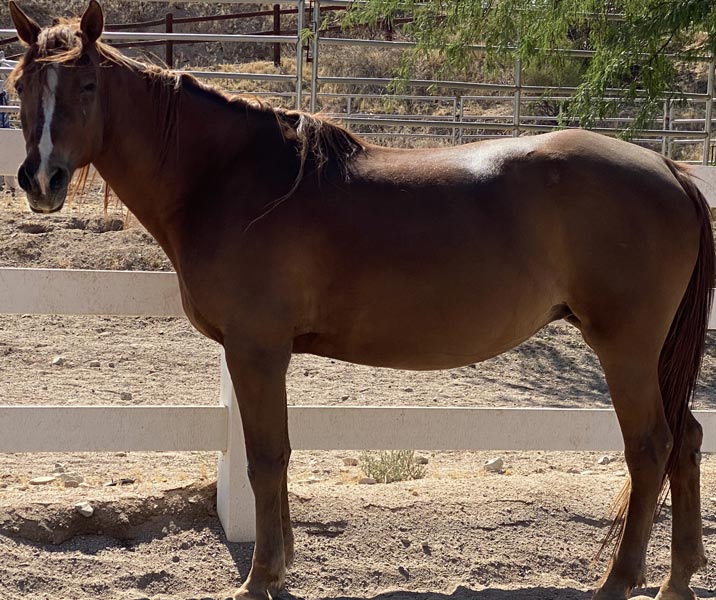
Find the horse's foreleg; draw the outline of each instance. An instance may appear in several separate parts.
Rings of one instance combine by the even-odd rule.
[[[623,600],[628,597],[632,589],[645,584],[645,556],[665,466],[671,449],[672,437],[664,414],[657,373],[658,352],[654,354],[652,362],[641,352],[635,348],[628,349],[615,344],[610,351],[595,347],[602,363],[625,442],[625,456],[631,479],[631,488],[623,534],[613,561],[601,586],[594,595],[595,600]]]
[[[250,573],[234,598],[245,600],[264,600],[283,587],[286,568],[284,539],[286,528],[290,529],[290,522],[283,523],[284,516],[288,519],[286,484],[286,471],[290,454],[286,414],[285,375],[291,351],[233,351],[227,344],[226,357],[236,393],[245,437],[249,479],[254,493],[256,512],[256,540]]]
[[[672,548],[671,569],[656,599],[661,600],[692,600],[696,598],[689,586],[691,576],[706,563],[702,537],[702,526],[700,504],[700,449],[703,438],[702,428],[693,416],[689,414],[677,464],[670,478],[673,520],[672,529]]]

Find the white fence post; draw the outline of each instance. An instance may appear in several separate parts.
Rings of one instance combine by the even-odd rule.
[[[227,450],[219,455],[217,486],[217,512],[228,540],[232,542],[255,541],[255,510],[254,497],[247,474],[247,463],[242,426],[237,401],[223,351],[221,356],[220,403],[228,408]]]

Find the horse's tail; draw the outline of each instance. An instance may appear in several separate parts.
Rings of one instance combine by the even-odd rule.
[[[658,370],[659,381],[665,413],[673,438],[673,449],[668,459],[661,486],[660,500],[654,517],[655,521],[668,494],[670,476],[676,467],[697,378],[699,374],[713,297],[713,288],[716,275],[716,259],[710,209],[708,203],[684,167],[666,158],[666,165],[692,201],[698,217],[700,242],[696,262],[688,286],[675,315],[660,355]],[[613,503],[612,511],[614,520],[599,552],[598,557],[611,543],[621,541],[631,486],[629,480]],[[618,546],[618,542],[613,549],[614,554]]]

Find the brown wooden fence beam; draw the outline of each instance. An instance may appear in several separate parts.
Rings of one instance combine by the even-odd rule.
[[[273,8],[273,24],[274,28],[273,31],[274,35],[281,35],[281,12],[279,4],[275,4]],[[281,48],[280,43],[275,43],[273,47],[273,58],[274,66],[279,67],[281,63]]]

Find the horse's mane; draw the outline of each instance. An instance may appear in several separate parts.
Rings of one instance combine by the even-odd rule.
[[[198,90],[205,95],[227,103],[244,112],[248,109],[274,117],[284,140],[295,143],[299,160],[299,171],[293,187],[280,201],[291,195],[302,181],[308,164],[321,175],[329,165],[344,181],[350,179],[350,161],[365,149],[363,141],[339,125],[319,116],[298,110],[289,110],[275,107],[252,96],[242,94],[232,95],[201,82],[191,75],[140,62],[126,56],[108,44],[98,41],[93,45],[101,58],[103,67],[120,66],[142,74],[151,86],[157,90],[156,118],[163,137],[161,163],[165,160],[172,139],[175,135],[181,109],[180,92],[185,88]],[[8,82],[11,86],[31,62],[80,65],[88,43],[76,20],[56,19],[53,25],[41,31],[36,44],[30,47],[9,78]]]

